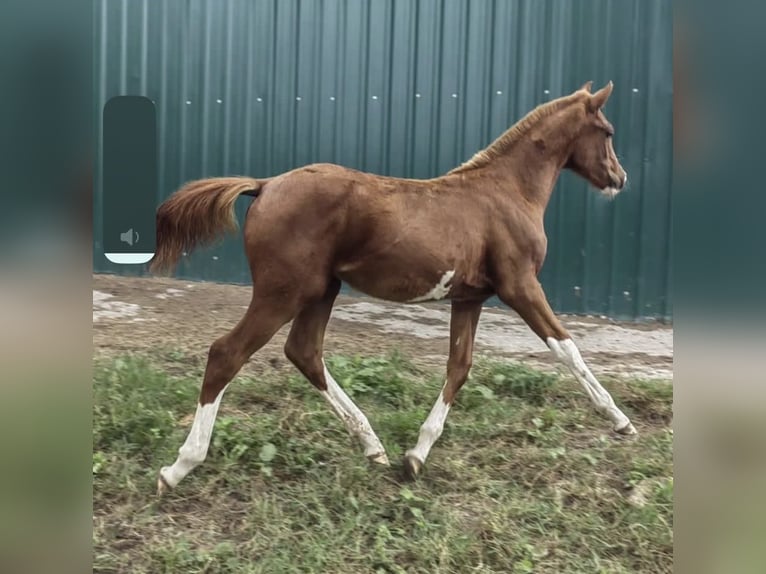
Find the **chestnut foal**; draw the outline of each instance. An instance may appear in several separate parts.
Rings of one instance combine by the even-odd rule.
[[[613,89],[612,83],[592,94],[590,82],[573,93],[537,107],[469,161],[442,176],[427,180],[384,177],[329,164],[313,164],[270,178],[233,177],[204,179],[186,184],[159,207],[157,214],[157,248],[151,270],[170,271],[183,253],[236,227],[232,206],[239,195],[253,196],[244,225],[244,242],[252,277],[252,299],[244,316],[232,330],[211,345],[194,422],[174,464],[159,471],[158,491],[173,487],[205,458],[219,405],[225,389],[246,361],[284,325],[293,320],[285,347],[286,356],[321,393],[348,429],[361,443],[369,460],[388,466],[386,451],[363,413],[336,382],[323,362],[323,338],[342,281],[373,297],[404,303],[451,299],[450,345],[446,381],[419,434],[418,442],[403,458],[407,475],[415,478],[443,429],[446,416],[470,369],[475,334],[483,302],[495,294],[521,317],[580,382],[597,410],[610,420],[616,433],[635,434],[633,425],[590,371],[565,328],[557,320],[537,279],[547,249],[542,217],[561,170],[568,167],[611,198],[626,185],[627,177],[613,150],[613,128],[601,111]]]

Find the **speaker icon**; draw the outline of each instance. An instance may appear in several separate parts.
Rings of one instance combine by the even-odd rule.
[[[131,228],[127,231],[120,234],[120,240],[132,246],[133,244],[138,242],[139,238],[139,234]]]

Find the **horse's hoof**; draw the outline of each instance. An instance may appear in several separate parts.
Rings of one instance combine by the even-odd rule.
[[[157,483],[157,497],[160,498],[170,490],[170,487],[160,472],[158,476]]]
[[[405,478],[408,480],[415,480],[420,472],[423,463],[412,455],[405,455],[403,459],[403,466]]]
[[[630,421],[628,423],[620,428],[614,428],[614,431],[619,434],[628,436],[629,435],[637,435],[637,431]]]
[[[385,466],[390,466],[389,460],[385,452],[381,452],[366,456],[368,460],[373,463],[379,464]]]

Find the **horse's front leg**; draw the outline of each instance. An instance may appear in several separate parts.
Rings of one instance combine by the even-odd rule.
[[[560,323],[550,307],[543,290],[536,277],[532,276],[522,281],[516,281],[511,285],[504,285],[498,292],[501,300],[515,310],[530,327],[548,346],[558,361],[567,365],[575,377],[585,390],[598,412],[607,417],[612,422],[614,431],[621,434],[636,434],[636,430],[628,418],[616,405],[610,394],[597,380],[584,361],[578,349],[568,333]]]
[[[413,479],[418,475],[433,445],[442,433],[447,415],[458,391],[467,378],[472,362],[473,345],[476,329],[483,302],[453,302],[450,326],[450,346],[446,381],[429,415],[421,427],[417,445],[406,452],[403,463],[405,472],[408,478]]]

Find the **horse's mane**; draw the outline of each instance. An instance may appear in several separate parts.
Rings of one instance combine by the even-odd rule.
[[[497,138],[487,147],[477,152],[467,161],[447,173],[450,174],[458,173],[486,165],[493,159],[499,156],[526,134],[542,119],[548,117],[556,112],[569,105],[580,98],[580,93],[575,93],[541,104],[532,110]]]

